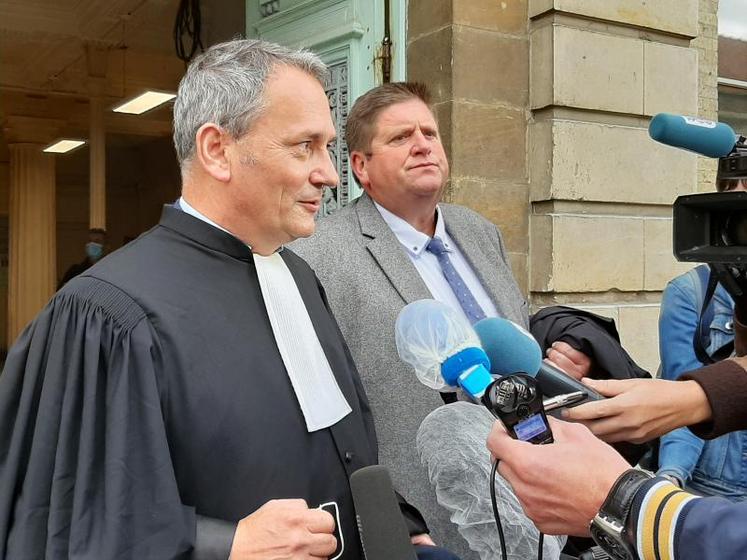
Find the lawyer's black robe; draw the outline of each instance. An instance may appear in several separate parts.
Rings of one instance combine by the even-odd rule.
[[[273,498],[305,498],[311,507],[334,500],[340,507],[346,559],[360,558],[348,478],[357,469],[376,462],[376,442],[371,413],[355,367],[314,274],[304,261],[287,249],[281,253],[295,279],[329,363],[353,412],[330,428],[309,434],[274,339],[249,249],[237,239],[172,207],[166,207],[159,225],[68,283],[24,332],[10,352],[0,382],[0,559],[160,559],[188,557],[194,545],[198,515],[234,523]]]

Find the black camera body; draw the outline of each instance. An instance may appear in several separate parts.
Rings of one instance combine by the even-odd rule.
[[[720,282],[736,301],[744,302],[747,295],[747,191],[735,191],[686,195],[676,198],[673,209],[673,230],[674,254],[678,261],[707,263]],[[740,180],[747,181],[747,141],[741,136],[732,153],[719,159],[718,182],[726,182]]]
[[[741,265],[747,264],[747,190],[738,192],[709,193],[679,196],[675,201],[673,211],[673,222],[674,254],[679,261]]]

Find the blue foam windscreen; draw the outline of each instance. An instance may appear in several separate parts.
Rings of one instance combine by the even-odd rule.
[[[670,146],[687,150],[709,157],[717,158],[728,155],[734,147],[738,136],[729,125],[697,118],[667,113],[658,113],[651,121],[649,125],[649,135],[653,140]]]
[[[499,375],[506,375],[518,372],[523,372],[533,376],[538,372],[542,359],[542,352],[536,340],[525,330],[511,321],[501,318],[494,317],[481,320],[473,326],[490,361],[492,374]]]

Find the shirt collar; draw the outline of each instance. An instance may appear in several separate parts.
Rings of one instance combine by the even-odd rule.
[[[191,215],[200,220],[231,235],[234,235],[232,233],[218,224],[211,220],[203,214],[194,208],[182,197],[180,197],[177,202],[177,206],[186,213]],[[251,250],[251,245],[246,244],[249,249]]]
[[[180,197],[177,202],[178,207],[188,214],[189,214],[223,231],[230,234],[230,232],[216,223],[194,208],[182,197]]]
[[[252,261],[252,253],[248,246],[234,236],[183,210],[179,203],[164,205],[159,225],[191,240],[209,248],[226,254],[232,257],[245,261]]]
[[[405,220],[385,208],[374,201],[374,204],[385,221],[394,234],[407,251],[414,256],[419,256],[426,248],[431,238],[427,235],[417,230]],[[447,236],[445,226],[440,207],[437,204],[436,211],[436,218],[435,237],[439,237],[442,241],[447,251],[451,251],[450,241]]]

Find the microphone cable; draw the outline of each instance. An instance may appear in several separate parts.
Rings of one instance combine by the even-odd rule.
[[[490,478],[490,493],[492,508],[498,532],[501,549],[501,555],[503,560],[507,560],[507,553],[504,535],[497,504],[495,488],[497,469],[499,461],[496,459],[492,467]],[[543,550],[544,534],[539,531],[538,550],[538,560],[542,560],[543,556]]]

